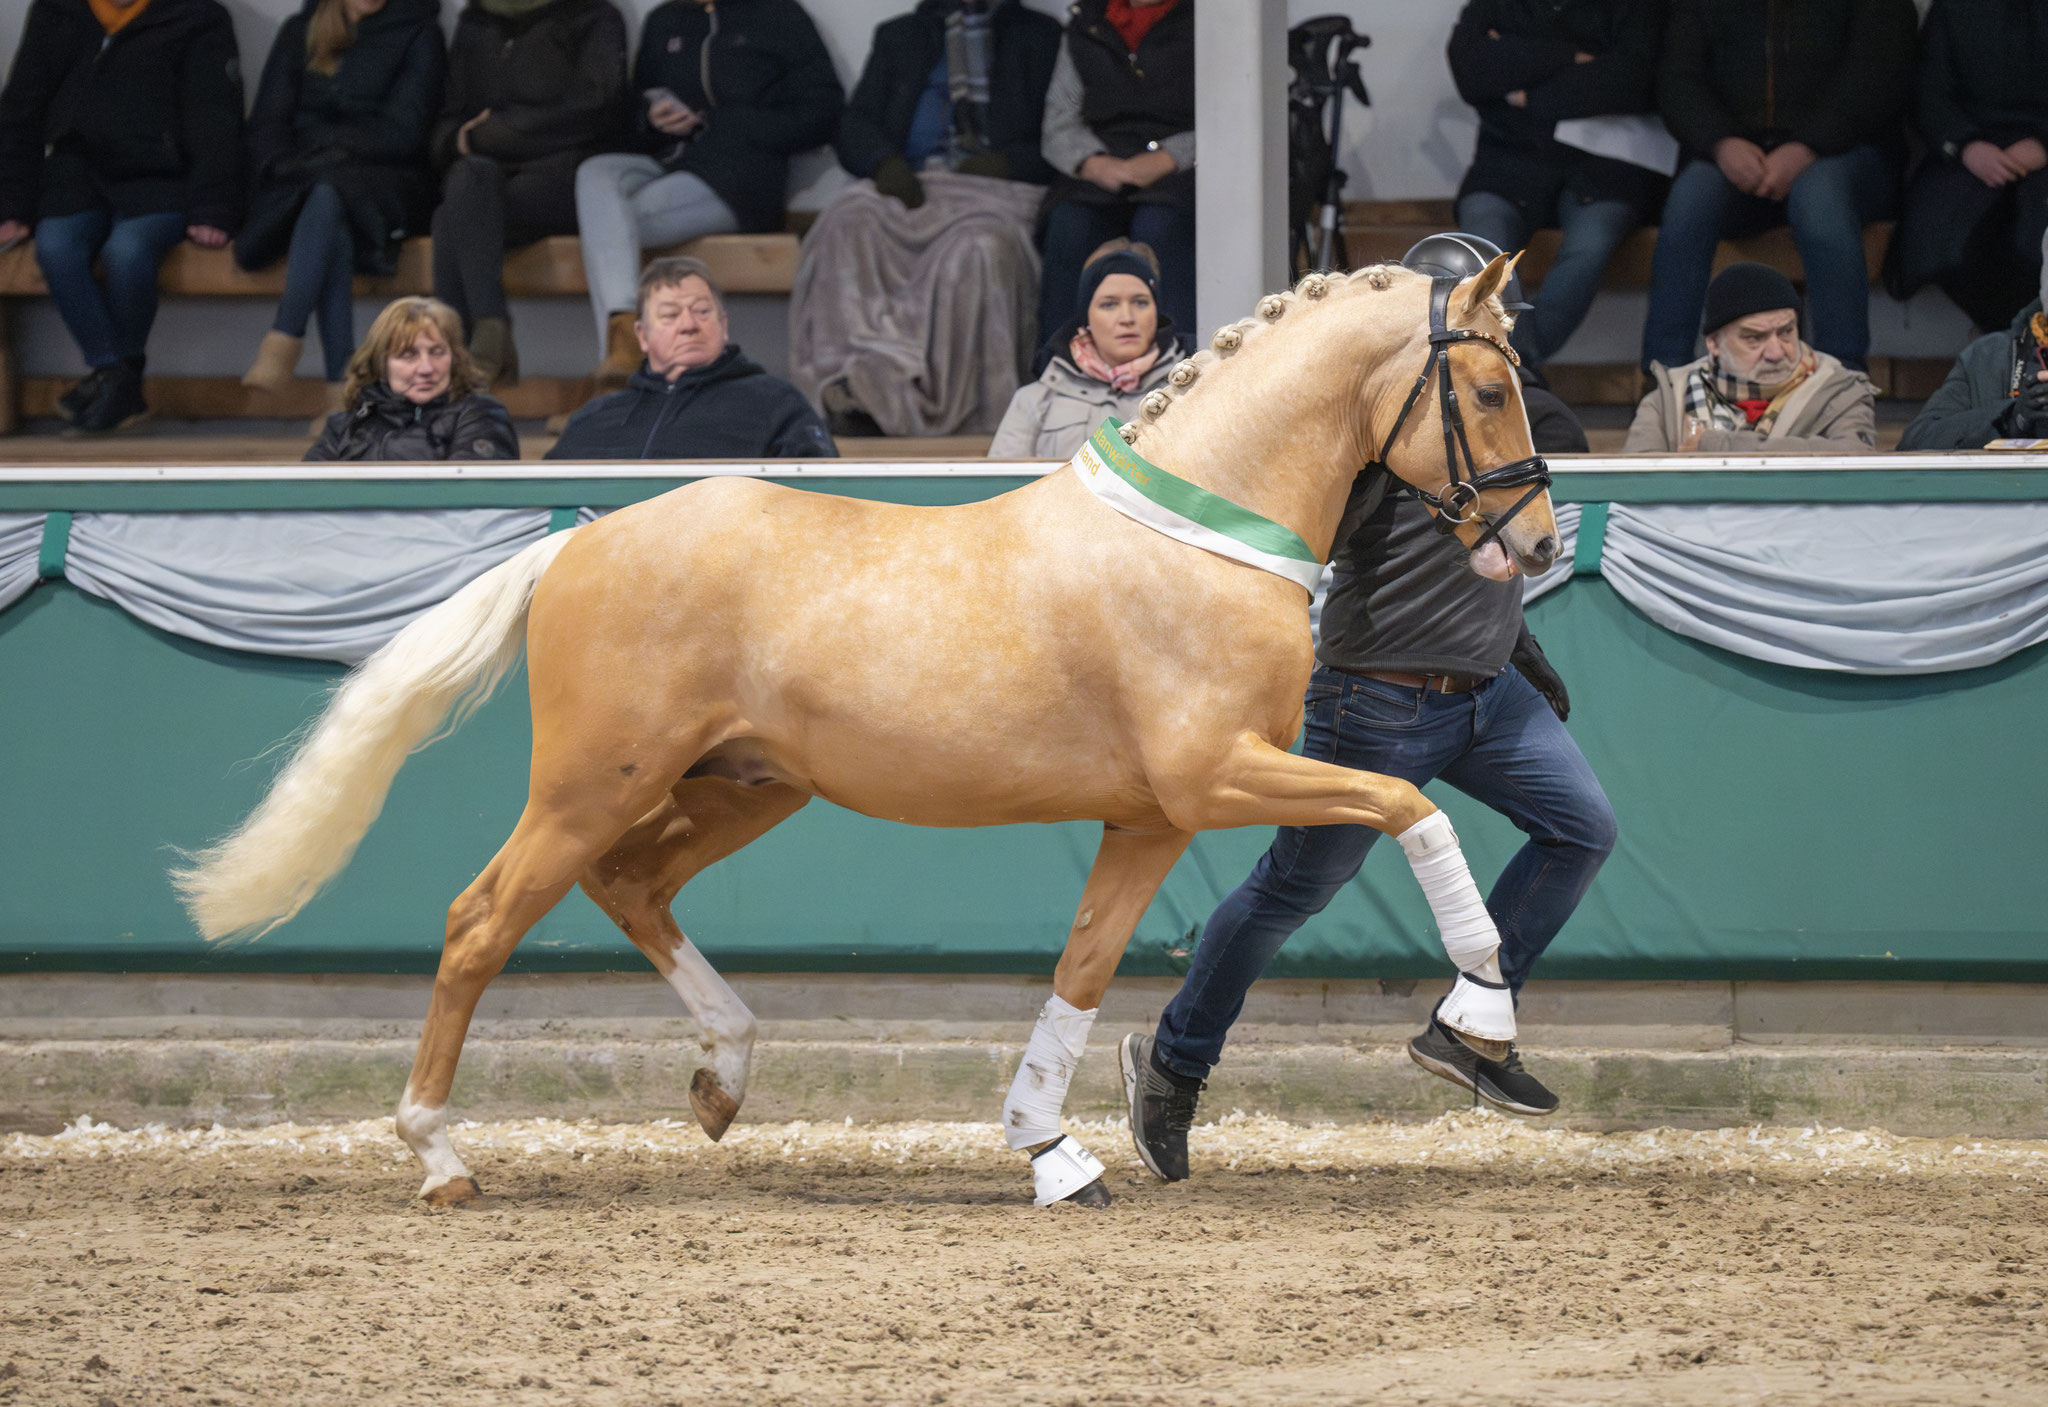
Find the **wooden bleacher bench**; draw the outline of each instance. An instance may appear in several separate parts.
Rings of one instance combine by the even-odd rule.
[[[788,294],[798,265],[799,236],[780,231],[762,234],[709,236],[656,254],[687,254],[705,261],[725,292],[736,294]],[[156,413],[175,418],[312,415],[320,408],[321,387],[309,381],[280,394],[255,393],[222,378],[151,378],[150,397]],[[6,333],[6,300],[49,296],[29,241],[0,254],[0,434],[14,430],[21,415],[51,415],[61,386],[39,382],[23,387]],[[252,273],[237,268],[228,249],[208,250],[183,242],[166,257],[159,274],[160,291],[171,296],[277,298],[284,289],[283,264]],[[578,239],[565,236],[544,239],[507,254],[505,286],[512,297],[586,296],[587,289]],[[364,299],[431,293],[431,240],[419,237],[403,244],[397,273],[387,278],[355,278],[355,294]],[[531,377],[502,393],[516,416],[546,416],[579,404],[588,396],[581,382]]]

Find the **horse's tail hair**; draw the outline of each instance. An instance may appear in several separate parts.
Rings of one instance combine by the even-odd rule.
[[[325,711],[300,735],[266,796],[233,832],[171,871],[172,885],[200,932],[209,941],[256,938],[289,920],[345,867],[383,805],[391,784],[407,755],[451,733],[483,704],[520,656],[530,602],[538,581],[574,532],[554,533],[478,578],[411,623],[349,674],[335,690]]]

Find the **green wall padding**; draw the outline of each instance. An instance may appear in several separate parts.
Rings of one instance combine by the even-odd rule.
[[[1540,970],[1549,977],[1664,978],[1784,977],[2048,980],[2048,869],[2040,861],[2043,771],[2031,742],[2048,710],[2048,646],[1971,673],[1887,679],[1831,675],[1752,662],[1671,634],[1638,616],[1597,579],[1580,578],[1532,607],[1532,626],[1574,693],[1573,727],[1620,815],[1621,846]],[[176,845],[199,845],[234,823],[257,798],[275,761],[258,755],[315,713],[336,668],[219,651],[161,634],[67,586],[43,585],[0,618],[0,738],[6,738],[0,826],[0,969],[432,971],[446,907],[506,836],[523,800],[529,739],[522,675],[461,733],[411,760],[349,871],[290,925],[255,944],[209,951],[188,928],[162,875]],[[1082,825],[939,832],[894,826],[814,802],[790,822],[697,879],[676,903],[679,921],[723,969],[1050,972],[1078,899],[1097,829]],[[1449,975],[1397,846],[1380,845],[1356,883],[1282,952],[1274,975],[1325,977]],[[1182,860],[1139,928],[1123,971],[1163,975],[1185,967],[1179,950],[1269,840],[1265,830],[1207,834]],[[640,968],[642,960],[579,893],[539,924],[514,957],[514,970]],[[1485,886],[1518,839],[1501,819],[1454,794],[1443,796]]]

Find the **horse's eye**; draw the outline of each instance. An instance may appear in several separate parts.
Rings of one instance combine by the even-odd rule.
[[[1488,407],[1497,408],[1504,404],[1505,399],[1504,392],[1498,387],[1489,386],[1478,389],[1478,398],[1481,404]]]

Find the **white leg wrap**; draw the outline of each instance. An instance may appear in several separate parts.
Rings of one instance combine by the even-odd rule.
[[[1502,981],[1498,961],[1499,935],[1484,905],[1448,817],[1438,810],[1397,836],[1434,915],[1445,950],[1461,972],[1470,973],[1494,984]]]
[[[1042,1008],[1004,1105],[1003,1118],[1006,1140],[1012,1149],[1028,1147],[1061,1137],[1060,1121],[1066,1095],[1098,1011],[1080,1011],[1053,994]]]
[[[1034,1204],[1039,1207],[1049,1206],[1068,1197],[1101,1177],[1105,1166],[1088,1150],[1070,1137],[1060,1136],[1056,1141],[1033,1156]]]

